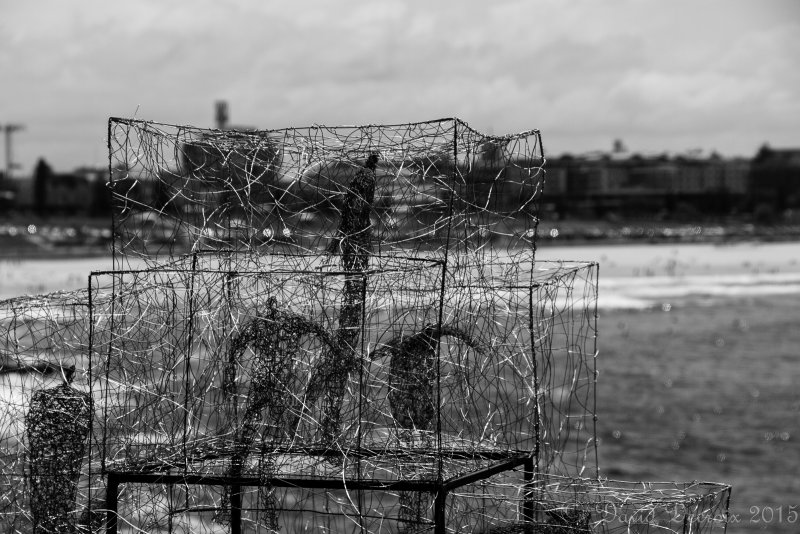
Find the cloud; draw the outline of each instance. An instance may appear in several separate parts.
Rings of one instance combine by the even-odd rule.
[[[765,139],[774,138],[776,144],[796,142],[796,117],[800,115],[800,71],[795,67],[800,45],[797,3],[776,0],[766,3],[731,0],[687,1],[621,0],[609,1],[513,0],[489,2],[425,1],[299,0],[292,2],[244,2],[236,0],[179,0],[168,3],[146,0],[121,4],[95,0],[72,3],[46,1],[9,3],[0,22],[0,72],[4,72],[4,108],[0,107],[0,122],[24,122],[29,128],[15,137],[15,151],[28,168],[43,154],[58,168],[102,161],[105,120],[110,115],[131,116],[139,106],[139,118],[211,126],[213,100],[229,100],[233,123],[269,127],[316,123],[401,122],[458,115],[480,130],[504,133],[539,127],[552,149],[575,151],[606,147],[614,137],[625,137],[629,144],[662,143],[661,149],[681,149],[689,138],[727,152],[750,153]]]

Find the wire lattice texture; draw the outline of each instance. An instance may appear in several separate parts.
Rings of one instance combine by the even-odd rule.
[[[555,475],[540,475],[531,487],[536,503],[532,521],[520,522],[523,499],[511,484],[505,485],[500,477],[480,482],[460,493],[454,500],[450,514],[460,519],[452,526],[454,531],[488,534],[538,533],[555,534],[599,533],[606,534],[679,534],[724,532],[726,528],[731,487],[725,484],[706,482],[633,482],[612,480],[601,478],[567,477]]]
[[[275,531],[410,532],[432,528],[437,511],[430,490],[355,489],[363,481],[434,484],[471,480],[450,488],[443,515],[446,529],[461,532],[707,532],[723,524],[729,488],[705,484],[633,486],[598,479],[595,422],[597,264],[535,261],[536,233],[544,180],[541,140],[537,130],[509,136],[485,136],[458,119],[382,126],[293,128],[248,132],[214,130],[111,118],[108,131],[114,230],[113,271],[92,273],[88,291],[1,302],[3,366],[39,369],[39,374],[2,373],[8,399],[0,411],[0,522],[7,531],[102,530],[106,473],[164,473],[258,480],[252,488],[239,488],[244,529]],[[151,531],[228,532],[235,491],[231,485],[127,484],[120,489],[117,512],[128,529]],[[64,488],[60,512],[41,511],[32,502],[44,489],[42,469],[56,471],[51,488]],[[72,406],[73,422],[45,421],[36,414],[54,402]],[[70,461],[25,465],[60,440]],[[533,458],[533,469],[517,467],[471,479],[497,462]],[[314,481],[345,480],[343,489],[321,489]],[[273,484],[288,475],[295,488]]]
[[[92,310],[92,324],[112,331],[107,358],[95,372],[104,404],[102,450],[104,469],[128,472],[163,471],[238,476],[294,476],[309,480],[337,476],[352,480],[438,480],[462,476],[489,465],[491,459],[537,453],[541,470],[575,475],[596,460],[593,423],[596,267],[593,263],[534,263],[530,254],[492,265],[466,260],[447,269],[442,262],[415,258],[373,257],[364,277],[363,320],[359,326],[357,367],[344,374],[329,373],[325,353],[339,359],[349,348],[340,340],[341,296],[349,275],[319,258],[293,255],[271,258],[271,270],[244,272],[219,270],[220,256],[208,253],[186,260],[191,266],[92,274],[92,300],[110,304]],[[252,505],[262,511],[286,509],[286,498],[312,516],[320,496],[272,489],[269,506]],[[131,522],[139,524],[159,523],[147,502],[157,498],[147,488],[129,489]],[[403,500],[411,494],[375,492],[369,499],[380,503],[384,522],[402,521]],[[206,509],[225,509],[229,502],[225,488],[219,492],[197,489],[185,499],[205,503]],[[412,521],[423,522],[430,517],[430,502],[421,501]],[[347,513],[364,521],[364,509],[348,503]],[[254,491],[248,498],[263,504],[263,496]],[[324,395],[309,395],[321,383]],[[183,504],[187,509],[199,511],[204,506]]]
[[[126,268],[126,258],[141,256],[153,261],[197,250],[245,250],[262,254],[270,252],[301,253],[330,251],[348,207],[346,200],[353,191],[354,178],[374,155],[374,198],[369,215],[374,250],[383,254],[396,250],[412,255],[422,250],[461,252],[484,250],[486,254],[533,246],[544,179],[541,139],[536,129],[511,136],[486,136],[457,119],[395,125],[339,127],[318,126],[249,132],[212,130],[122,119],[109,120],[109,147],[113,186],[116,268]]]
[[[81,510],[86,508],[91,468],[87,453],[93,401],[89,396],[89,381],[85,372],[90,366],[89,308],[86,290],[15,298],[0,302],[0,529],[4,532],[27,532],[35,522],[39,532],[68,531],[79,523]],[[83,508],[76,508],[75,501],[83,503]]]

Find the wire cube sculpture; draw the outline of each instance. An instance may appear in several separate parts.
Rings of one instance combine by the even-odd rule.
[[[525,502],[523,495],[498,498],[498,492],[491,487],[503,483],[493,479],[484,480],[474,485],[471,491],[462,498],[458,495],[453,506],[459,510],[453,517],[466,518],[452,529],[457,532],[495,534],[531,532],[554,533],[650,534],[677,533],[685,534],[722,532],[726,530],[731,489],[730,485],[708,482],[631,482],[594,478],[545,475],[538,477],[528,489],[533,496],[534,506],[527,521],[519,521]]]
[[[92,325],[107,325],[111,332],[106,360],[93,371],[103,404],[102,469],[125,487],[115,505],[123,518],[143,528],[189,521],[214,523],[283,522],[299,509],[308,518],[335,505],[354,526],[371,531],[419,528],[437,521],[433,495],[447,483],[468,482],[473,473],[527,468],[529,482],[535,468],[571,475],[583,471],[585,459],[596,460],[593,425],[596,280],[595,264],[536,264],[516,258],[500,266],[466,261],[448,271],[442,261],[375,256],[370,271],[354,273],[365,278],[357,347],[342,344],[343,294],[348,274],[313,257],[291,255],[273,258],[270,271],[220,271],[216,255],[195,255],[190,267],[92,273],[92,299],[112,304],[91,312]],[[154,482],[185,480],[218,487],[184,490],[181,504],[153,506],[164,494],[153,490]],[[525,483],[521,474],[508,473],[513,492]],[[336,490],[358,494],[357,502],[343,502]],[[319,528],[333,528],[333,518],[325,515]],[[449,501],[442,499],[438,505],[445,518]],[[366,508],[381,510],[371,521]],[[257,488],[243,493],[237,485]],[[259,509],[250,516],[240,510]]]
[[[205,249],[248,251],[262,255],[268,253],[320,253],[331,247],[341,220],[348,216],[347,198],[370,156],[376,157],[369,174],[375,190],[369,217],[374,251],[384,254],[398,250],[409,256],[424,251],[452,252],[513,250],[534,245],[544,181],[541,137],[537,129],[510,136],[487,136],[476,131],[458,118],[408,124],[334,127],[318,126],[247,132],[204,129],[114,118],[109,121],[109,145],[114,205],[115,268],[128,268],[124,258],[142,257],[152,260]]]
[[[626,483],[601,479],[597,463],[596,414],[597,263],[535,261],[537,229],[544,182],[542,142],[537,130],[509,136],[486,136],[458,119],[391,125],[292,128],[246,132],[215,130],[112,118],[108,126],[114,236],[112,270],[92,273],[86,291],[0,301],[2,403],[0,411],[0,529],[18,532],[434,532],[438,533],[707,532],[725,527],[730,486],[713,484]]]

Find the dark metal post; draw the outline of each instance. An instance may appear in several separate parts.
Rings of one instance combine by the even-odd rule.
[[[540,399],[538,369],[538,365],[535,339],[536,339],[535,307],[534,298],[534,285],[529,286],[529,300],[528,304],[529,320],[529,330],[531,338],[531,356],[533,376],[534,410],[533,418],[534,430],[534,452],[533,450],[534,461],[533,470],[538,471],[540,466],[541,444],[541,420],[540,407],[539,403]]]
[[[534,495],[532,481],[533,483],[534,471],[534,458],[531,456],[526,459],[524,465],[524,479],[525,485],[523,505],[523,518],[525,522],[530,522],[534,520]]]
[[[448,492],[441,487],[436,494],[434,504],[434,534],[446,534],[446,521],[445,506]]]
[[[108,471],[106,499],[106,534],[116,534],[117,532],[118,503],[119,481],[116,473]]]
[[[231,488],[231,495],[230,499],[231,507],[231,534],[241,534],[242,528],[242,510],[241,485],[233,485]]]

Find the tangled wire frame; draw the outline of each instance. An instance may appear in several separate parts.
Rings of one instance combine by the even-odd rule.
[[[248,132],[206,129],[112,118],[108,130],[114,236],[112,269],[91,273],[87,291],[0,302],[3,369],[29,369],[34,373],[5,372],[0,424],[0,530],[15,532],[423,532],[508,533],[622,532],[707,532],[724,523],[729,488],[710,484],[634,487],[598,477],[595,407],[598,266],[591,262],[537,262],[536,233],[544,183],[544,159],[539,131],[487,137],[458,119],[391,125],[292,128]],[[35,502],[49,488],[62,488],[63,501],[44,511]],[[42,460],[48,447],[64,451],[54,462]]]

